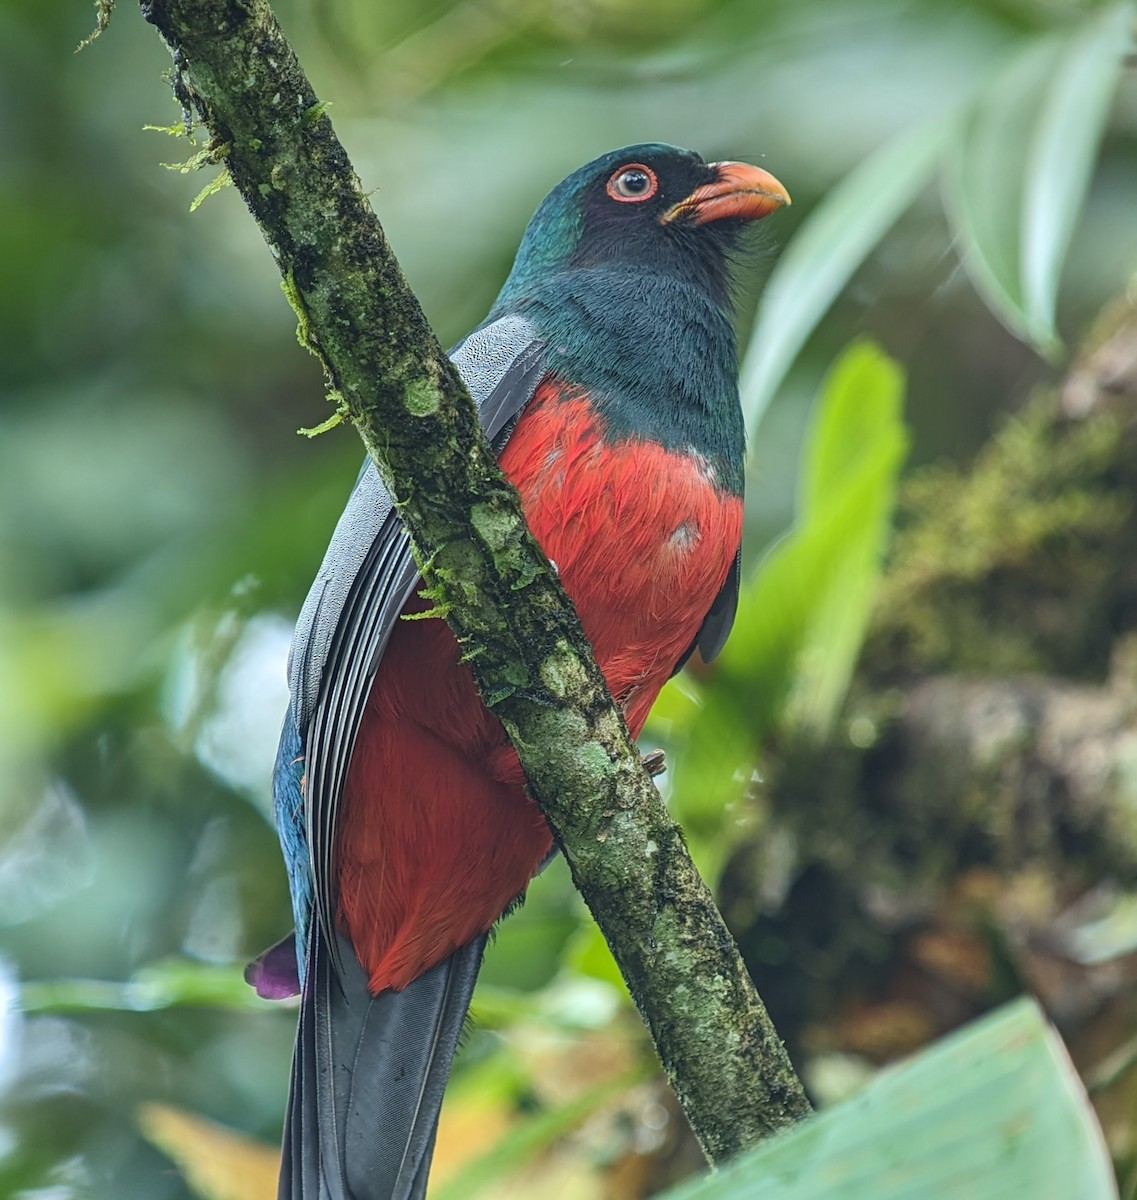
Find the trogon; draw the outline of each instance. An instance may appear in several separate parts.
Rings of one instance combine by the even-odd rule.
[[[552,848],[552,839],[501,725],[482,703],[449,627],[439,618],[401,619],[427,609],[405,529],[372,464],[358,478],[298,620],[289,662],[290,699],[273,779],[276,816],[292,893],[297,932],[251,964],[249,978],[264,995],[302,994],[278,1192],[282,1200],[422,1200],[442,1096],[491,926],[519,897]],[[510,273],[487,319],[451,351],[534,533],[570,594],[610,689],[636,736],[660,688],[696,648],[707,661],[720,650],[734,617],[743,513],[744,437],[730,309],[729,263],[745,226],[790,201],[783,186],[763,169],[737,162],[705,162],[698,154],[660,143],[613,150],[572,173],[546,196],[528,225]]]

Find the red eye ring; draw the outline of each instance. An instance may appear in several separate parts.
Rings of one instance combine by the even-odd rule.
[[[658,192],[658,179],[654,171],[648,166],[638,163],[630,163],[620,167],[609,179],[606,186],[607,193],[610,198],[621,203],[634,203],[646,201]]]

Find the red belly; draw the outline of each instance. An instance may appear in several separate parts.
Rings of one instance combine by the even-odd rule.
[[[360,728],[343,798],[337,853],[340,917],[376,990],[401,987],[492,924],[524,887],[551,846],[551,836],[538,808],[527,796],[520,765],[498,721],[480,704],[469,669],[459,662],[457,644],[443,620],[399,621],[377,673]],[[633,735],[637,735],[659,690],[693,640],[733,561],[741,535],[742,501],[718,488],[704,459],[670,452],[651,442],[602,442],[588,402],[546,383],[522,415],[501,457],[502,468],[520,492],[527,520],[571,595],[611,691],[623,708]],[[416,599],[406,609],[422,611],[426,604]]]

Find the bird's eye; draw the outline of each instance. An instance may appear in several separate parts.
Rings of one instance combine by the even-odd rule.
[[[619,168],[610,178],[607,184],[607,193],[612,199],[622,202],[636,202],[648,200],[658,191],[658,180],[651,168],[635,162]]]

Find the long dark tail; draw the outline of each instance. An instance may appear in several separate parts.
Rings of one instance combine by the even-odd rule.
[[[293,1063],[289,1103],[285,1121],[279,1200],[423,1200],[442,1099],[485,947],[485,936],[463,947],[401,990],[371,995],[351,947],[340,938],[341,977],[337,977],[323,934],[313,927]]]

